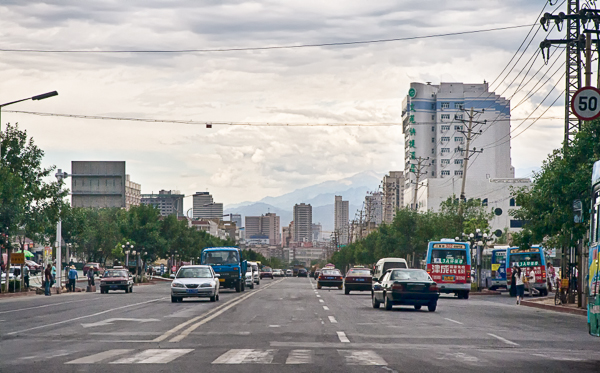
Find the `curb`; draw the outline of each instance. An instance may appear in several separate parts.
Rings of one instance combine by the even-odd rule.
[[[541,304],[537,302],[532,301],[528,301],[522,300],[520,304],[529,307],[543,309],[561,313],[575,314],[576,315],[587,316],[587,310],[576,308],[568,308],[560,306]]]
[[[31,296],[35,296],[37,292],[33,291],[29,291],[27,292],[8,293],[4,293],[4,292],[0,294],[0,299],[5,298],[22,297]]]
[[[501,295],[502,293],[498,291],[485,291],[483,292],[469,292],[469,295],[476,296],[482,296],[497,295]]]

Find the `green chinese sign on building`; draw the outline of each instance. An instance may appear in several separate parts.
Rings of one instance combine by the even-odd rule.
[[[411,87],[409,90],[408,94],[410,98],[412,98],[416,97],[417,93],[416,89]]]

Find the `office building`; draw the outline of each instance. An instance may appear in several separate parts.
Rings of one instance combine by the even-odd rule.
[[[382,223],[383,219],[383,192],[370,192],[365,198],[365,202],[364,206],[365,212],[365,218],[366,222],[373,223],[378,226]]]
[[[293,210],[294,226],[294,242],[312,242],[312,206],[309,204],[302,203],[295,205]]]
[[[184,195],[175,190],[160,190],[158,194],[141,194],[141,204],[146,205],[150,205],[158,209],[162,216],[174,215],[178,216],[184,216],[183,207],[183,203]]]
[[[349,201],[342,201],[342,196],[335,196],[334,211],[334,229],[338,236],[339,243],[343,245],[348,244],[349,238]]]
[[[208,192],[198,192],[193,195],[193,219],[217,219],[222,220],[223,216],[223,203],[214,203],[212,195]]]
[[[382,186],[383,191],[382,202],[382,218],[385,223],[391,223],[396,215],[397,210],[404,207],[404,193],[405,183],[403,171],[390,171],[389,174],[383,177]]]
[[[258,244],[259,239],[261,244],[265,243],[269,245],[279,245],[281,242],[281,236],[280,217],[273,213],[268,213],[261,216],[245,216],[245,232],[246,242],[249,243],[249,242]]]

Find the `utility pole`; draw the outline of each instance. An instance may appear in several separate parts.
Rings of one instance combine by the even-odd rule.
[[[458,148],[461,152],[464,151],[462,178],[461,192],[459,200],[459,216],[462,216],[466,199],[465,191],[468,166],[468,162],[471,155],[475,153],[479,153],[483,152],[483,149],[477,150],[476,148],[470,149],[470,145],[471,141],[476,137],[474,136],[480,135],[483,131],[475,132],[473,127],[482,124],[486,123],[485,119],[483,122],[474,121],[474,115],[479,114],[484,112],[483,108],[481,112],[476,112],[472,106],[468,114],[469,118],[466,131],[458,131],[462,133],[466,136],[466,149]]]
[[[415,186],[415,190],[413,198],[413,202],[412,206],[415,211],[418,210],[417,205],[417,198],[420,185],[420,176],[427,174],[427,171],[423,171],[424,168],[430,166],[430,164],[425,162],[429,161],[429,157],[424,158],[419,156],[416,160],[418,164],[411,163],[411,168],[410,172],[415,173],[416,179]]]

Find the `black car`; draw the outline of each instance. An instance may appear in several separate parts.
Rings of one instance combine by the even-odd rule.
[[[302,268],[301,267],[298,271],[297,277],[308,277],[308,273],[306,269]]]
[[[391,310],[394,305],[413,305],[415,309],[419,310],[425,304],[430,312],[435,312],[439,295],[439,288],[426,271],[419,269],[391,269],[386,272],[379,281],[374,280],[372,295],[372,304],[373,308],[379,308],[382,302],[387,310]]]

